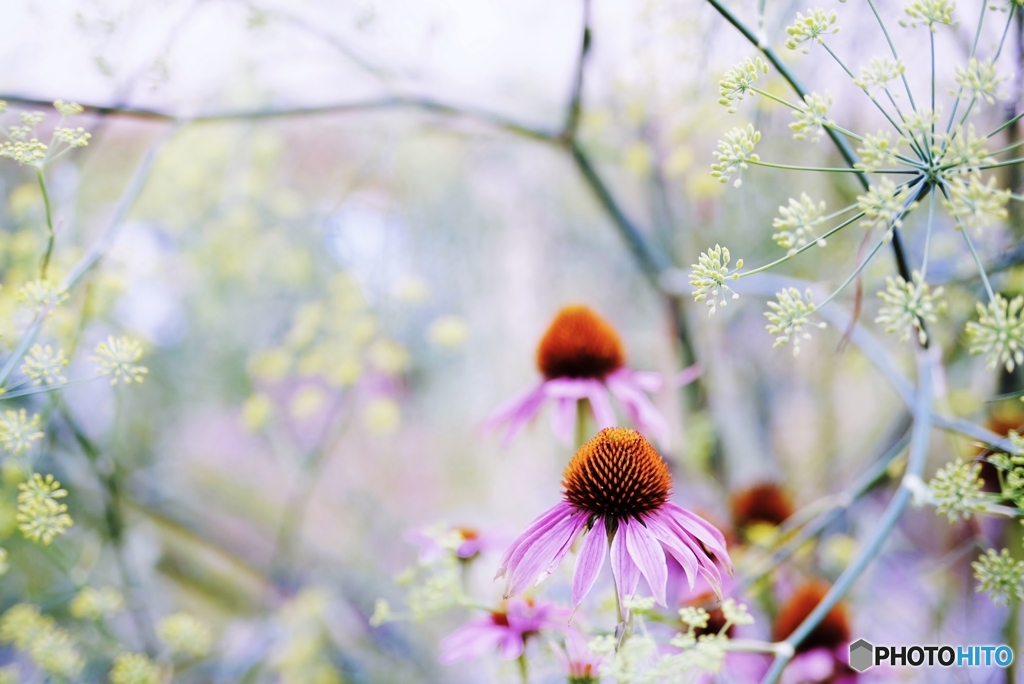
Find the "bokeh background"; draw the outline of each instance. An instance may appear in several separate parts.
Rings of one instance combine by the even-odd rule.
[[[0,521],[12,568],[0,582],[1,606],[31,599],[59,616],[83,583],[122,585],[144,599],[146,616],[123,614],[110,627],[126,644],[143,645],[147,621],[184,609],[212,624],[219,654],[179,681],[514,682],[514,669],[497,662],[438,666],[437,642],[470,615],[454,609],[425,622],[368,625],[376,598],[402,602],[392,578],[416,558],[405,534],[435,522],[478,527],[509,538],[556,500],[569,450],[551,437],[546,414],[506,448],[480,426],[495,407],[537,382],[535,344],[561,305],[586,302],[618,327],[633,367],[671,374],[696,360],[705,371],[699,386],[659,393],[654,400],[671,423],[672,443],[663,453],[675,472],[677,498],[729,528],[731,495],[757,482],[776,482],[799,508],[841,491],[903,433],[908,419],[897,393],[855,345],[841,345],[843,324],[819,332],[795,358],[764,331],[763,296],[748,293],[709,320],[704,305],[659,293],[564,143],[529,133],[561,130],[569,111],[582,41],[583,3],[529,0],[295,2],[54,0],[9,3],[0,26],[0,94],[14,112],[58,99],[127,110],[78,116],[94,139],[47,171],[59,227],[54,269],[63,274],[107,225],[144,154],[155,162],[109,253],[48,323],[45,335],[73,351],[70,375],[89,373],[84,360],[107,334],[124,332],[144,341],[149,374],[141,386],[76,385],[61,392],[62,409],[36,397],[24,405],[56,412],[36,462],[66,485],[76,526],[45,551],[23,540],[12,522],[18,472],[7,468]],[[711,8],[696,0],[594,1],[576,140],[626,215],[681,270],[718,242],[754,266],[779,257],[770,226],[779,206],[802,191],[839,208],[860,192],[852,178],[749,170],[739,191],[708,176],[712,151],[725,129],[754,119],[764,136],[762,157],[816,165],[838,164],[833,148],[791,140],[788,112],[763,99],[730,116],[716,101],[719,74],[753,51]],[[896,633],[907,643],[1003,643],[1015,616],[975,594],[968,564],[1002,529],[948,523],[930,508],[911,510],[848,601],[853,634],[881,641]],[[966,355],[960,336],[978,287],[946,217],[935,237],[935,279],[949,280],[950,316],[932,331],[947,355],[941,403],[953,414],[1008,429],[1024,422],[1018,403],[984,404],[988,396],[1017,387]],[[13,300],[46,242],[35,175],[11,162],[0,166],[0,322],[8,351],[24,325]],[[782,589],[804,577],[836,577],[890,496],[885,475],[875,491],[853,505],[787,565]],[[831,63],[787,53],[804,80],[831,92],[846,127],[871,131],[881,120]],[[854,227],[783,268],[786,275],[836,285],[855,264],[863,233]],[[865,273],[861,317],[904,373],[912,370],[910,349],[870,325],[891,259],[885,255]],[[849,8],[835,44],[859,65],[882,49],[868,14]],[[104,472],[115,478],[124,537],[114,544],[105,530],[110,495],[83,454],[76,431],[100,449]],[[941,37],[942,93],[970,46],[960,27]],[[926,88],[922,34],[898,29],[913,86]],[[927,470],[977,450],[969,441],[935,433]],[[986,261],[1015,243],[1021,225],[1014,214],[1005,230],[989,232],[978,244]],[[480,560],[474,588],[489,602],[500,597],[494,554]],[[800,4],[772,2],[765,31],[777,40]],[[1013,79],[1009,98],[979,117],[987,124],[1016,109],[1020,89]],[[905,231],[912,255],[921,252],[923,232],[914,218]],[[1016,42],[1003,58],[1008,71],[1019,73]],[[740,547],[771,542],[735,529]],[[772,600],[755,603],[767,634]],[[998,282],[1011,292],[1019,283],[1011,269]],[[984,39],[999,40],[996,21]]]

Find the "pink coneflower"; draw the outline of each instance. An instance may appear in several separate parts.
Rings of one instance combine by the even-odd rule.
[[[785,670],[782,681],[788,684],[846,684],[854,682],[858,675],[847,663],[850,634],[849,619],[844,605],[841,601],[829,611],[824,618],[796,648],[796,655]],[[792,634],[817,606],[829,591],[829,584],[816,580],[811,580],[798,587],[780,609],[773,624],[773,638],[780,642]]]
[[[506,596],[515,596],[553,572],[581,532],[585,535],[577,557],[572,586],[572,603],[577,607],[594,584],[610,546],[610,560],[620,602],[634,594],[642,574],[659,604],[666,605],[667,564],[664,549],[680,563],[692,587],[698,572],[719,595],[722,581],[715,560],[732,572],[723,534],[699,516],[669,501],[672,483],[668,467],[648,441],[632,429],[607,427],[579,449],[569,463],[563,475],[564,500],[534,520],[506,551],[497,576],[507,576]]]
[[[523,654],[527,640],[547,628],[565,630],[567,611],[552,604],[519,599],[505,601],[501,609],[490,613],[484,617],[471,621],[442,640],[440,661],[445,664],[461,660],[476,658],[496,650],[503,659],[514,659]]]
[[[509,442],[539,411],[547,400],[553,401],[552,427],[557,436],[567,443],[571,440],[577,419],[577,403],[583,400],[588,400],[598,426],[602,428],[614,426],[617,422],[609,395],[614,395],[624,408],[635,426],[664,444],[668,438],[668,424],[646,395],[661,389],[667,384],[661,374],[633,370],[625,366],[625,348],[614,327],[590,308],[582,305],[571,305],[560,310],[540,341],[537,351],[537,367],[545,378],[540,384],[502,406],[485,420],[484,429],[490,431],[506,424],[505,443]],[[700,374],[695,366],[682,371],[674,381],[677,386],[689,383]]]

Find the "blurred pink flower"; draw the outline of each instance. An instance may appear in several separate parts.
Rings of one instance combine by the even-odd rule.
[[[785,669],[781,678],[782,684],[852,684],[857,681],[858,673],[848,666],[848,646],[842,646],[834,649],[820,647],[797,654]]]
[[[487,616],[471,621],[442,640],[440,662],[445,664],[479,657],[496,650],[502,658],[511,659],[519,657],[524,651],[526,641],[544,629],[566,629],[568,611],[553,604],[521,599],[513,599],[505,602],[502,610],[491,612]]]
[[[504,424],[506,445],[538,413],[546,401],[553,401],[552,429],[562,441],[568,443],[572,438],[576,423],[578,402],[588,400],[599,428],[613,427],[618,422],[609,396],[614,396],[622,405],[635,427],[663,444],[667,444],[669,430],[667,422],[646,395],[659,391],[668,384],[678,387],[687,384],[700,376],[700,368],[692,366],[679,373],[669,384],[661,374],[633,370],[625,366],[624,347],[615,329],[594,311],[583,305],[573,305],[561,309],[538,344],[537,366],[545,378],[539,385],[517,396],[493,412],[484,422],[485,431],[492,432]]]
[[[598,684],[600,677],[600,668],[603,658],[592,653],[583,634],[574,628],[566,628],[565,653],[558,652],[559,659],[562,663],[566,673],[568,681],[572,684]]]
[[[470,527],[461,527],[439,528],[435,527],[412,530],[406,534],[407,541],[420,547],[418,561],[423,564],[432,563],[452,550],[460,560],[471,560],[481,553],[498,548],[502,544],[499,536]]]
[[[581,532],[586,533],[577,557],[572,586],[572,603],[577,607],[596,581],[610,545],[610,562],[620,601],[633,596],[642,574],[659,604],[666,605],[667,564],[665,550],[680,563],[691,586],[699,573],[720,596],[722,578],[715,561],[732,570],[722,533],[697,515],[669,501],[672,481],[666,464],[646,439],[629,428],[606,428],[579,449],[566,468],[563,478],[564,500],[534,520],[506,551],[496,577],[507,576],[506,596],[515,596],[553,572]]]

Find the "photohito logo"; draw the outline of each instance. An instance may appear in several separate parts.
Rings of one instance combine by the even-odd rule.
[[[849,665],[858,672],[863,672],[871,667],[885,663],[894,666],[938,666],[985,667],[995,666],[1006,668],[1012,663],[1014,655],[1012,649],[1006,645],[934,646],[875,646],[863,638],[849,645]]]

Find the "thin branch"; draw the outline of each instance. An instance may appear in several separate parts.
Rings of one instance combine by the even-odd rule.
[[[591,44],[590,16],[591,6],[590,0],[583,0],[582,5],[583,20],[581,43],[579,54],[574,74],[573,82],[566,119],[562,135],[567,141],[575,137],[579,124],[582,107],[582,101],[585,67]]]
[[[557,132],[523,124],[499,114],[467,107],[463,107],[426,97],[395,95],[350,102],[300,107],[275,107],[234,110],[184,115],[161,110],[126,106],[115,106],[80,103],[87,112],[103,115],[115,115],[143,119],[183,123],[203,123],[233,121],[240,120],[244,121],[368,112],[402,108],[417,109],[433,113],[476,120],[528,138],[550,142],[558,140],[559,136]],[[48,106],[50,101],[16,95],[0,94],[0,98],[10,103],[31,107]]]
[[[907,468],[900,486],[887,507],[878,526],[855,559],[842,573],[822,600],[811,613],[783,643],[792,647],[777,654],[771,667],[763,679],[761,684],[773,684],[778,681],[796,648],[817,626],[842,598],[867,567],[876,557],[901,516],[911,496],[911,489],[907,484],[923,474],[930,434],[933,396],[932,383],[933,366],[937,348],[931,350],[918,349],[916,353],[918,364],[918,382],[913,409],[914,417]]]

